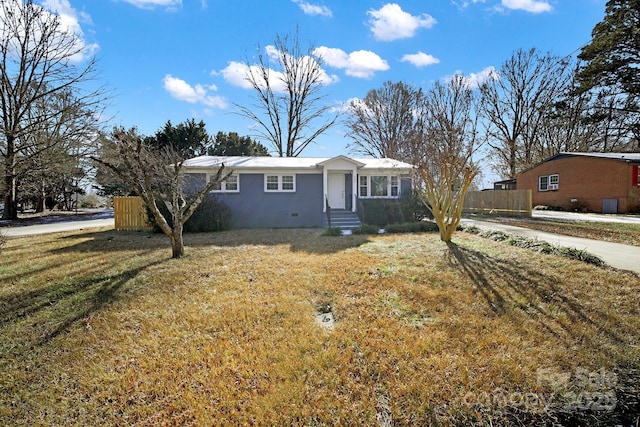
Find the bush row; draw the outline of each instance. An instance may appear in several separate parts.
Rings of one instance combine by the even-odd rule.
[[[534,250],[540,253],[556,255],[571,259],[582,261],[600,267],[605,266],[605,262],[601,258],[586,251],[574,248],[553,245],[547,242],[536,239],[521,236],[513,235],[501,231],[491,230],[483,230],[475,226],[464,226],[464,231],[499,242],[503,242],[512,246]]]
[[[359,201],[358,210],[362,223],[379,226],[380,228],[388,226],[390,224],[399,224],[415,222],[419,222],[425,219],[432,219],[432,214],[422,201],[417,197],[411,193],[404,193],[397,200],[389,199],[368,199]]]

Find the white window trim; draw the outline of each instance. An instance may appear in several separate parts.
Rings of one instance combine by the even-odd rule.
[[[271,193],[283,192],[292,193],[296,192],[296,185],[297,181],[296,174],[287,174],[289,173],[282,174],[264,173],[264,192]],[[278,178],[278,189],[268,189],[267,186],[268,178],[269,176],[273,177],[274,176]],[[293,189],[283,189],[283,176],[289,176],[293,177]]]
[[[401,194],[401,185],[402,179],[400,175],[396,174],[372,174],[370,175],[359,175],[358,180],[358,197],[362,199],[398,199]],[[375,176],[387,177],[387,196],[372,196],[371,193],[372,189],[371,182],[371,177]],[[392,177],[397,177],[397,195],[393,196],[391,191],[392,185],[391,186]],[[367,195],[360,194],[361,187],[363,187],[360,182],[360,177],[365,177],[366,181]]]
[[[540,192],[555,191],[559,189],[559,174],[551,174],[547,175],[542,175],[538,177],[538,191]],[[542,179],[546,177],[546,187],[542,188]],[[552,182],[552,178],[555,178],[553,184]]]
[[[220,189],[215,189],[210,191],[213,193],[239,193],[240,191],[240,182],[239,175],[232,174],[231,177],[236,177],[237,189],[231,190],[227,190],[226,187],[226,180],[220,183],[221,187]],[[211,178],[216,175],[208,174],[207,175],[207,183],[211,182]]]

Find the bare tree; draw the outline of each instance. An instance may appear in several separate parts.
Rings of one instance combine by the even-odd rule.
[[[81,107],[70,91],[59,91],[46,98],[39,99],[28,112],[26,121],[34,123],[30,131],[19,139],[20,152],[16,155],[15,166],[16,178],[18,182],[18,192],[23,200],[25,196],[36,200],[36,212],[45,210],[45,198],[55,199],[66,209],[72,209],[71,195],[81,190],[79,184],[89,172],[90,167],[87,163],[87,156],[93,152],[99,133],[96,119],[91,111],[76,110]],[[37,118],[45,115],[48,110],[60,110],[60,114],[42,119]]]
[[[449,242],[460,222],[465,194],[479,171],[472,158],[481,145],[478,136],[478,121],[475,111],[475,95],[467,78],[461,75],[455,75],[446,83],[437,81],[426,94],[419,113],[422,126],[418,135],[408,141],[414,146],[409,149],[415,154],[416,178],[414,182],[414,190],[431,211],[439,228],[441,241]]]
[[[260,51],[257,65],[252,65],[247,60],[247,72],[246,79],[255,91],[255,103],[251,107],[237,105],[240,115],[247,117],[257,123],[257,136],[270,141],[279,156],[294,157],[300,155],[309,144],[335,124],[338,115],[333,115],[325,119],[330,112],[331,107],[323,103],[325,98],[321,93],[321,89],[327,82],[327,77],[322,68],[322,58],[312,55],[311,47],[306,54],[302,51],[297,33],[294,37],[277,35],[273,46],[267,46],[266,55]],[[274,59],[278,69],[272,68]]]
[[[349,147],[354,152],[374,157],[386,157],[411,161],[409,153],[403,152],[406,148],[405,142],[414,133],[418,119],[416,111],[423,95],[421,89],[417,89],[403,82],[393,83],[387,80],[380,89],[370,90],[364,98],[351,101],[347,126],[350,130],[349,136],[353,142]]]
[[[20,158],[34,140],[32,133],[42,124],[54,120],[60,121],[70,112],[81,112],[97,119],[100,106],[105,97],[102,89],[89,89],[89,83],[96,80],[96,65],[95,58],[80,62],[86,51],[85,45],[75,34],[64,28],[59,16],[50,13],[31,0],[21,1],[0,1],[0,107],[2,111],[0,126],[0,150],[4,163],[5,187],[6,195],[3,219],[17,219],[17,185]],[[66,92],[74,102],[62,105],[58,108],[44,109],[35,109],[36,104],[61,92]]]
[[[173,258],[181,258],[184,254],[183,229],[186,222],[211,190],[230,175],[232,171],[226,171],[223,164],[207,184],[196,187],[200,184],[190,181],[184,171],[184,160],[177,151],[169,146],[154,150],[133,130],[116,129],[113,133],[113,141],[105,141],[101,157],[92,157],[93,160],[106,167],[132,188],[143,200],[162,231],[170,239]],[[159,203],[165,203],[171,215],[171,225],[159,207]]]
[[[550,112],[555,102],[571,83],[572,69],[568,65],[567,59],[557,57],[550,54],[542,55],[535,48],[528,50],[519,49],[486,81],[480,87],[482,95],[481,111],[486,123],[486,129],[492,153],[496,162],[494,166],[501,175],[514,179],[520,170],[533,165],[539,159],[535,159],[535,147],[539,140],[539,136],[546,123],[545,118]]]

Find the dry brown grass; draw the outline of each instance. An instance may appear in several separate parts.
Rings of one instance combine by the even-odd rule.
[[[249,230],[187,236],[187,258],[173,261],[163,236],[112,231],[65,234],[9,240],[0,260],[0,425],[386,425],[452,425],[563,422],[588,420],[589,424],[638,421],[637,370],[640,365],[640,280],[628,274],[506,246],[460,232],[449,247],[435,234],[323,237],[320,230]],[[615,394],[615,411],[560,410],[576,390]],[[314,322],[315,313],[330,306],[338,321],[329,332]],[[615,374],[615,384],[579,382],[584,372]],[[551,374],[572,374],[569,382],[553,383]],[[514,400],[529,395],[528,404]]]

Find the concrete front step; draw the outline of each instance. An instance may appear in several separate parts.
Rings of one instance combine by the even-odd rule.
[[[331,210],[331,226],[345,230],[352,230],[361,227],[361,223],[356,213],[350,211],[336,210]],[[324,218],[324,223],[325,227],[329,227],[327,215],[325,213]]]

